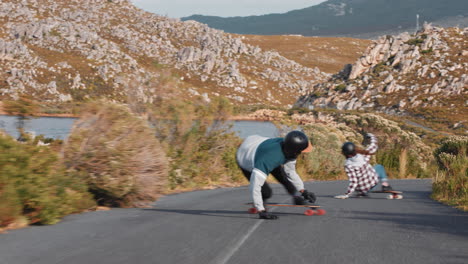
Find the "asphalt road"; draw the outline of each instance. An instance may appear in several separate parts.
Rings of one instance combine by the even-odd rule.
[[[271,208],[281,217],[275,221],[257,219],[257,215],[247,214],[249,196],[247,187],[233,188],[191,192],[163,197],[150,209],[118,209],[68,216],[61,223],[51,226],[36,226],[0,234],[0,264],[11,264],[96,263],[100,264],[161,263],[178,264],[201,263],[205,264],[264,263],[272,264],[279,263],[347,263],[409,263],[413,264],[422,263],[468,263],[468,214],[441,204],[430,199],[430,180],[392,180],[393,187],[404,192],[404,200],[386,200],[384,194],[373,194],[371,198],[353,198],[338,201],[331,196],[345,192],[347,181],[306,183],[306,187],[318,194],[318,202],[328,213],[322,216],[304,216],[302,208]],[[281,186],[275,185],[272,202],[290,202],[290,197],[286,195]]]

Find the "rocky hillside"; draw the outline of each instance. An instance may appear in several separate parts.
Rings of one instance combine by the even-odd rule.
[[[397,36],[385,36],[372,43],[363,56],[352,65],[346,65],[341,72],[335,75],[327,82],[317,85],[306,96],[302,96],[297,102],[296,106],[311,108],[335,108],[341,110],[375,110],[387,113],[418,113],[435,110],[441,114],[446,113],[455,121],[466,121],[468,113],[468,29],[450,28],[445,29],[426,24],[423,29],[415,35],[404,33]]]
[[[71,104],[94,98],[105,97],[120,101],[136,100],[150,103],[161,97],[170,96],[187,99],[193,96],[202,96],[209,101],[212,96],[224,96],[237,103],[267,103],[271,105],[286,105],[294,103],[298,96],[309,90],[318,82],[322,82],[330,76],[316,68],[309,68],[282,56],[277,51],[270,51],[245,43],[242,36],[234,36],[193,21],[184,22],[152,14],[137,8],[127,0],[1,0],[0,5],[0,98],[14,98],[27,93],[45,104]]]
[[[184,18],[182,20],[193,20],[208,24],[211,27],[224,30],[231,33],[264,35],[299,34],[307,36],[341,36],[365,38],[375,38],[381,35],[396,34],[406,31],[414,32],[416,27],[416,15],[419,14],[421,23],[427,21],[445,27],[455,26],[462,27],[468,27],[468,2],[464,0],[449,0],[445,1],[437,0],[329,0],[317,5],[280,14],[270,14],[257,16],[237,17],[223,17],[196,15]]]

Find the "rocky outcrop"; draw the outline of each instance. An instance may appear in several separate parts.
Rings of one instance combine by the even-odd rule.
[[[326,82],[316,85],[306,96],[302,96],[296,103],[297,106],[311,108],[335,108],[341,110],[364,110],[369,109],[383,111],[388,113],[403,112],[409,108],[442,106],[451,108],[466,105],[466,97],[468,93],[468,58],[465,51],[468,50],[468,29],[434,27],[429,24],[425,24],[422,30],[415,35],[404,33],[397,36],[384,36],[375,41],[353,65],[348,65],[339,73],[335,75]]]
[[[38,99],[50,102],[60,102],[105,96],[123,102],[130,96],[137,96],[139,101],[152,102],[158,97],[171,94],[181,97],[190,97],[197,93],[211,97],[221,95],[240,102],[263,103],[267,100],[274,104],[293,103],[297,96],[312,88],[317,83],[330,77],[318,70],[305,67],[274,52],[262,50],[258,47],[245,44],[240,37],[228,34],[194,21],[181,21],[148,13],[135,7],[128,0],[74,0],[64,1],[42,0],[8,0],[0,2],[0,82],[0,96],[17,98],[22,93],[34,94]],[[253,97],[251,91],[257,92]],[[160,83],[170,83],[165,86]]]

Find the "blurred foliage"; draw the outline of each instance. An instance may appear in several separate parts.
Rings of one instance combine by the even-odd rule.
[[[464,210],[468,210],[468,137],[463,137],[450,137],[441,142],[440,146],[435,150],[434,155],[437,161],[438,167],[439,170],[434,178],[433,185],[433,190],[432,197],[437,200],[441,201],[450,205],[459,207]]]
[[[86,105],[81,117],[75,124],[70,135],[63,148],[63,153],[66,166],[70,172],[75,174],[86,182],[98,203],[103,205],[118,206],[145,206],[149,202],[153,201],[164,192],[167,181],[167,172],[168,164],[166,155],[146,120],[133,114],[127,106],[104,101],[97,101]]]
[[[226,186],[246,182],[237,166],[235,159],[235,153],[241,141],[234,133],[228,131],[229,127],[225,122],[232,113],[234,108],[232,104],[225,98],[217,98],[208,103],[201,99],[190,102],[174,101],[159,101],[150,112],[150,119],[156,131],[156,135],[162,143],[170,160],[169,185],[170,190],[189,189],[222,185]]]
[[[39,106],[37,102],[30,96],[23,95],[16,100],[3,100],[3,110],[10,115],[15,115],[19,117],[17,125],[18,130],[21,131],[24,127],[24,123],[27,119],[36,115],[39,110]]]
[[[39,108],[38,103],[33,100],[32,97],[28,96],[22,96],[16,100],[5,100],[3,101],[3,105],[4,111],[11,115],[16,115],[22,117],[34,116],[37,112]]]
[[[58,155],[47,146],[38,146],[30,140],[20,143],[1,133],[0,138],[0,226],[6,226],[18,220],[21,216],[25,216],[30,223],[47,224],[52,224],[58,221],[62,216],[93,207],[94,203],[91,196],[87,191],[87,186],[75,178],[67,174],[61,165]]]

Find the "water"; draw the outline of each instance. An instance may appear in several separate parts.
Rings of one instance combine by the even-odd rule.
[[[280,132],[276,126],[272,123],[267,121],[266,122],[262,121],[229,121],[228,123],[232,124],[231,130],[237,133],[241,138],[245,138],[250,135],[258,135],[266,137],[280,137]]]
[[[41,117],[30,119],[25,121],[25,125],[24,127],[26,132],[34,132],[35,135],[43,135],[48,138],[61,139],[66,139],[68,136],[76,118],[46,117]],[[272,122],[252,121],[228,121],[227,124],[232,124],[231,131],[236,132],[237,135],[242,138],[255,134],[267,137],[279,137],[280,133],[276,126]],[[19,134],[16,128],[17,126],[18,118],[13,116],[0,115],[0,128],[15,138],[18,138]]]
[[[24,130],[27,132],[32,132],[36,135],[44,135],[45,137],[57,139],[66,139],[69,134],[73,124],[76,118],[70,118],[48,117],[42,117],[38,118],[34,118],[24,121]],[[14,138],[18,138],[19,134],[17,130],[18,118],[14,116],[8,116],[0,115],[0,129],[4,130],[8,134],[12,135]]]

